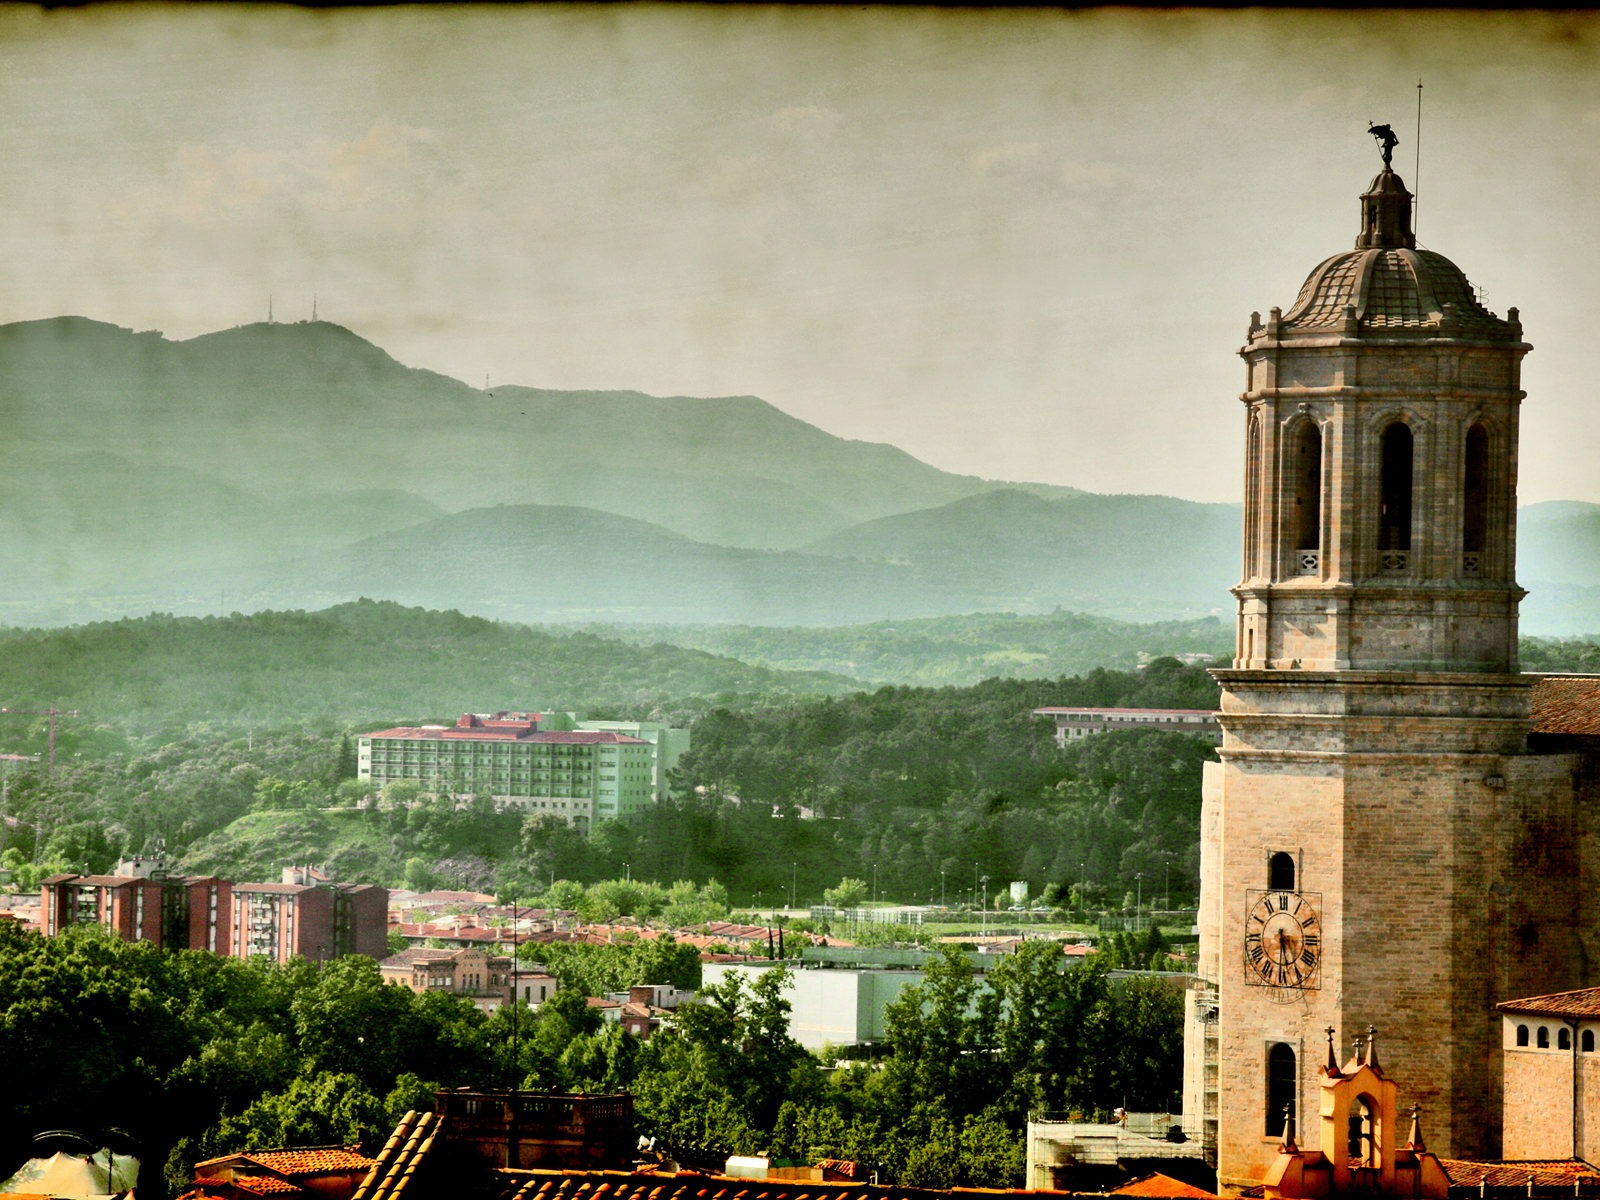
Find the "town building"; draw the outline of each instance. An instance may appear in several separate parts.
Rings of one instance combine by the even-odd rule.
[[[465,797],[477,794],[491,796],[498,807],[554,816],[585,832],[606,819],[635,820],[645,815],[664,792],[666,771],[687,746],[687,732],[658,725],[578,721],[577,714],[498,713],[462,715],[454,724],[399,727],[361,736],[358,746],[358,776],[379,788],[392,781],[413,780],[429,791]]]
[[[375,1161],[348,1147],[326,1146],[301,1148],[245,1151],[195,1163],[193,1185],[178,1200],[254,1200],[265,1195],[285,1200],[347,1200],[371,1170]]]
[[[1055,738],[1057,745],[1064,748],[1073,741],[1096,734],[1119,730],[1139,728],[1156,728],[1172,732],[1191,733],[1216,743],[1221,742],[1221,730],[1213,710],[1128,708],[1124,707],[1067,707],[1047,706],[1033,709],[1033,716],[1053,719],[1056,727]]]
[[[1577,1159],[1593,1161],[1600,1156],[1600,1011],[1600,986],[1567,992],[1508,1001],[1500,1003],[1503,1065],[1503,1154],[1508,1160]]]
[[[666,797],[671,791],[669,776],[681,757],[690,747],[690,730],[656,722],[587,720],[582,712],[543,712],[540,717],[542,727],[549,730],[569,729],[575,731],[614,732],[647,742],[653,747],[652,764],[652,783],[656,798]]]
[[[1244,537],[1234,665],[1213,672],[1221,685],[1219,763],[1208,764],[1203,789],[1198,979],[1187,1000],[1185,1110],[1198,1121],[1223,1189],[1263,1184],[1291,1120],[1322,1111],[1317,1067],[1325,1030],[1385,1026],[1394,1082],[1426,1114],[1430,1145],[1453,1160],[1500,1157],[1503,1083],[1498,1000],[1585,986],[1600,931],[1600,907],[1593,903],[1597,761],[1592,734],[1600,680],[1519,674],[1515,558],[1517,437],[1525,340],[1517,309],[1492,314],[1457,265],[1415,242],[1410,194],[1390,164],[1391,134],[1382,170],[1361,198],[1356,246],[1315,266],[1290,309],[1252,316],[1244,348]]]
[[[130,942],[144,941],[172,949],[200,949],[223,953],[231,915],[232,883],[211,876],[185,877],[167,875],[157,859],[137,858],[120,861],[110,875],[59,874],[40,881],[40,930],[51,937],[74,925],[97,925]]]
[[[250,883],[234,885],[226,954],[239,958],[262,957],[282,964],[297,956],[318,963],[355,952],[381,961],[387,950],[387,890],[378,886],[335,883],[308,868],[285,868],[281,883]]]
[[[469,997],[485,1011],[503,1006],[515,995],[519,1003],[536,1006],[542,1003],[557,991],[558,981],[542,966],[520,967],[514,971],[512,957],[491,954],[483,946],[452,949],[432,947],[412,947],[383,959],[378,966],[385,981],[419,992],[441,991]]]
[[[435,1115],[451,1142],[489,1167],[555,1170],[614,1170],[628,1166],[637,1147],[631,1094],[538,1093],[523,1091],[493,1091],[464,1088],[436,1093]]]

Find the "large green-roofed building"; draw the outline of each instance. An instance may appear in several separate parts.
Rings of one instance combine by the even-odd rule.
[[[687,746],[688,732],[657,725],[583,721],[574,713],[463,714],[454,724],[394,728],[362,736],[359,745],[359,775],[377,787],[398,780],[414,780],[426,790],[460,795],[489,794],[500,808],[514,807],[532,814],[552,814],[587,833],[597,822],[611,818],[630,820],[649,810],[663,790],[665,774]]]

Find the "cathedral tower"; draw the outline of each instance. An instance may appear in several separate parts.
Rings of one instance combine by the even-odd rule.
[[[1403,1102],[1423,1105],[1433,1146],[1447,1156],[1492,1155],[1499,1148],[1495,1000],[1583,982],[1570,890],[1577,872],[1570,811],[1575,759],[1527,754],[1531,680],[1517,674],[1516,451],[1523,338],[1516,308],[1503,319],[1484,309],[1460,268],[1414,242],[1410,194],[1389,165],[1390,136],[1383,168],[1362,197],[1356,246],[1317,265],[1288,311],[1252,316],[1246,345],[1244,542],[1234,669],[1218,671],[1224,742],[1206,777],[1202,824],[1199,988],[1190,995],[1185,1110],[1201,1114],[1224,1187],[1260,1182],[1277,1150],[1289,1106],[1305,1120],[1316,1112],[1318,1051],[1328,1030],[1385,1029]]]

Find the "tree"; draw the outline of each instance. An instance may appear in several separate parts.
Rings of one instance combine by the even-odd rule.
[[[837,909],[857,908],[869,897],[870,889],[866,882],[857,878],[846,877],[841,879],[838,885],[824,890],[824,904]]]

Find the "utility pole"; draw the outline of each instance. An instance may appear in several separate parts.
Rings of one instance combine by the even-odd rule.
[[[53,774],[56,757],[56,738],[58,718],[63,716],[75,718],[79,716],[78,710],[60,710],[53,703],[47,710],[29,710],[6,707],[0,707],[0,714],[38,716],[48,716],[48,773]]]

